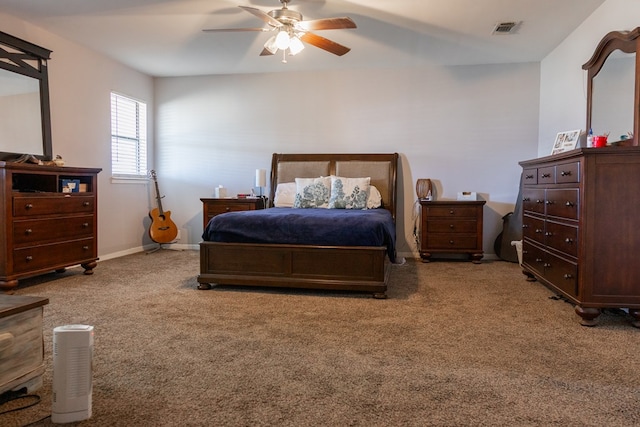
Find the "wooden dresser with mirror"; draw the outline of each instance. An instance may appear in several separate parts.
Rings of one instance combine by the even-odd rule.
[[[640,252],[640,149],[638,143],[640,104],[640,63],[636,54],[640,40],[640,28],[627,32],[611,32],[602,39],[591,59],[583,66],[588,76],[586,129],[598,126],[598,133],[611,129],[613,145],[602,148],[581,148],[555,155],[519,162],[523,169],[523,271],[530,280],[538,280],[575,305],[575,310],[584,326],[595,326],[603,308],[628,309],[633,326],[640,327],[640,263],[637,259]],[[630,85],[626,90],[633,94],[633,100],[625,103],[629,109],[627,123],[614,121],[608,110],[620,111],[617,98],[612,106],[603,105],[606,92],[614,92],[601,83],[598,76],[603,69],[626,73],[608,63],[630,54],[633,69]],[[627,137],[619,139],[617,133],[628,132]]]
[[[97,258],[97,175],[101,169],[94,168],[60,167],[53,164],[48,73],[49,50],[5,33],[0,32],[0,103],[0,112],[3,118],[0,122],[0,291],[16,288],[19,279],[53,271],[61,271],[70,266],[80,264],[87,274],[91,274],[96,265]]]

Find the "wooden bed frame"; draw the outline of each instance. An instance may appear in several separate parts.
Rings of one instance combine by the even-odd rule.
[[[390,264],[386,252],[386,246],[377,247],[365,246],[325,246],[273,244],[224,243],[202,241],[200,245],[200,273],[198,277],[199,289],[210,289],[212,284],[356,291],[372,293],[375,298],[385,298],[390,269]],[[397,153],[385,154],[282,154],[274,153],[272,159],[271,180],[269,205],[272,206],[277,183],[294,182],[296,177],[305,178],[334,175],[346,177],[371,177],[371,182],[381,193],[384,208],[388,209],[396,222]]]

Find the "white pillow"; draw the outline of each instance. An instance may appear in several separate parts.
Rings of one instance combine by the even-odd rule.
[[[379,191],[374,185],[370,185],[369,194],[369,196],[367,202],[367,209],[374,209],[378,208],[382,206],[382,199],[381,195]]]
[[[274,199],[274,207],[293,207],[296,193],[296,182],[288,182],[286,183],[281,183],[277,185],[275,194]]]
[[[296,188],[296,193],[293,208],[327,208],[329,203],[331,179],[330,177],[320,177],[316,178],[295,178]]]
[[[350,178],[335,176],[331,176],[331,190],[329,202],[329,208],[336,209],[366,209],[368,196],[370,187],[370,177],[362,178]]]

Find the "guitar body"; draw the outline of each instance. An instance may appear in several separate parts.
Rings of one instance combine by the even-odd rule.
[[[171,211],[163,211],[161,200],[162,198],[160,194],[155,171],[151,169],[150,173],[155,183],[156,197],[158,207],[151,210],[149,215],[152,220],[152,222],[149,228],[149,237],[155,242],[161,244],[167,244],[175,241],[178,234],[178,230],[176,224],[170,219]]]
[[[164,211],[162,216],[158,208],[155,208],[150,211],[149,215],[152,220],[152,222],[149,228],[149,234],[151,239],[155,242],[161,244],[165,244],[173,242],[177,238],[178,230],[176,224],[170,219],[171,211]]]

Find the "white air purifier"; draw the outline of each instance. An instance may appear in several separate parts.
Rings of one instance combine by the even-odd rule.
[[[53,331],[53,383],[52,390],[53,398],[51,422],[56,423],[67,423],[80,421],[90,418],[92,413],[92,364],[94,335],[93,326],[83,325],[67,325],[55,327]]]

